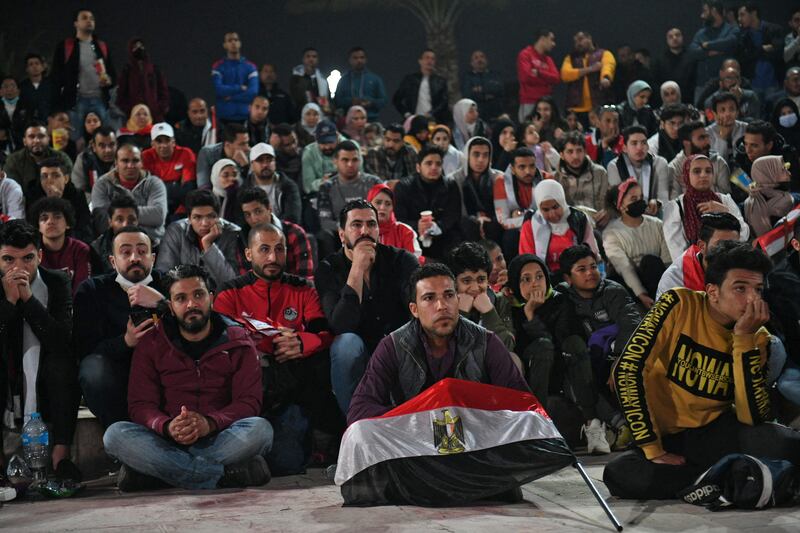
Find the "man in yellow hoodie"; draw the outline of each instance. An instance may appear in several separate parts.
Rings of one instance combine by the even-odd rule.
[[[604,481],[614,496],[635,499],[669,499],[694,482],[702,472],[729,453],[747,453],[758,457],[784,459],[800,465],[800,433],[783,426],[766,422],[772,418],[765,368],[768,358],[769,334],[763,326],[769,319],[769,309],[762,297],[765,279],[772,266],[767,256],[746,243],[726,242],[709,251],[705,293],[679,288],[665,292],[649,311],[628,341],[612,371],[613,382],[622,411],[631,430],[636,448],[614,459],[605,468]]]
[[[574,50],[564,58],[560,72],[562,81],[567,84],[566,91],[566,109],[576,112],[584,127],[588,127],[588,112],[597,107],[606,104],[613,104],[613,95],[611,88],[616,68],[616,60],[610,51],[596,48],[590,33],[580,31],[574,35]]]

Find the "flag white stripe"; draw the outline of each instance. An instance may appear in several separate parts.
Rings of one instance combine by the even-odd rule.
[[[464,436],[465,453],[517,442],[535,439],[562,438],[555,426],[550,419],[534,411],[488,410],[460,407],[444,407],[440,409],[419,412],[387,418],[364,419],[351,425],[344,434],[340,450],[335,479],[336,485],[341,485],[360,472],[371,466],[390,459],[440,455],[434,437],[433,424],[435,419],[443,420],[443,410],[448,409],[452,417],[460,417]]]

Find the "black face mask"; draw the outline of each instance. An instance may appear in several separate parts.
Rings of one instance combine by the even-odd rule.
[[[640,199],[628,205],[626,210],[628,215],[634,218],[641,217],[645,212],[647,208],[647,203],[644,199]]]
[[[138,60],[142,60],[146,59],[146,50],[143,48],[139,48],[133,51],[133,53],[134,58]]]

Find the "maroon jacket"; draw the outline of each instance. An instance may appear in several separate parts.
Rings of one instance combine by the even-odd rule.
[[[131,110],[136,105],[142,103],[149,107],[154,123],[163,122],[165,114],[169,111],[169,92],[167,82],[161,70],[146,57],[142,61],[133,56],[132,45],[141,39],[135,38],[128,42],[128,63],[124,66],[118,81],[117,98],[117,104],[127,117],[130,117]]]
[[[180,340],[169,338],[167,331],[171,329],[162,321],[140,340],[132,358],[128,394],[129,415],[132,421],[163,435],[169,421],[179,414],[182,406],[214,420],[218,430],[223,430],[238,420],[259,415],[262,402],[261,368],[258,355],[248,332],[216,313],[212,313],[212,321],[224,321],[226,328],[221,336],[196,362],[178,348]]]

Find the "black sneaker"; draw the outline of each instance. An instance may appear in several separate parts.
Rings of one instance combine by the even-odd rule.
[[[259,455],[255,455],[253,458],[230,465],[225,466],[225,471],[223,476],[218,483],[220,488],[242,488],[252,486],[259,486],[267,484],[271,478],[271,474],[265,459]]]
[[[154,490],[169,487],[166,483],[159,479],[139,472],[124,464],[122,464],[117,476],[117,489],[123,492]]]
[[[79,483],[82,481],[82,474],[75,464],[69,459],[62,459],[54,471],[54,477],[58,480],[64,481],[69,480]]]

